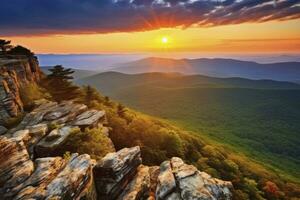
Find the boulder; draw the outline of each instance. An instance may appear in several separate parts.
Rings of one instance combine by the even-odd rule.
[[[195,166],[185,164],[180,158],[174,157],[170,161],[166,161],[160,165],[160,173],[158,177],[158,183],[156,193],[156,199],[160,200],[171,199],[193,200],[196,199],[211,200],[220,199],[227,200],[231,199],[231,194],[230,190],[232,186],[231,182],[225,181],[220,180],[212,177],[204,172],[201,172],[194,167]]]
[[[133,179],[127,186],[123,191],[121,195],[118,198],[118,200],[134,200],[145,199],[149,197],[150,185],[150,177],[149,168],[148,166],[140,165],[137,170],[137,173]]]
[[[2,197],[14,195],[10,191],[11,189],[24,182],[32,173],[34,169],[33,163],[30,159],[27,151],[23,141],[17,138],[9,138],[0,136],[0,196]]]
[[[72,132],[76,127],[68,126],[64,126],[64,127],[52,130],[49,134],[40,141],[35,147],[35,155],[36,157],[40,157],[55,156],[63,153],[64,152],[59,152],[59,147],[64,144]]]
[[[139,147],[134,147],[130,148],[125,148],[117,152],[107,154],[103,159],[99,161],[94,168],[94,175],[97,192],[100,199],[106,199],[108,200],[117,198],[126,187],[127,183],[131,181],[135,175],[137,171],[137,167],[141,164],[141,153]]]
[[[164,199],[176,189],[176,181],[172,171],[171,165],[169,161],[164,161],[160,166],[160,172],[158,176],[158,181],[156,193],[156,198],[159,199]]]
[[[92,169],[95,164],[95,161],[91,159],[89,155],[85,154],[81,155],[76,154],[72,154],[71,158],[63,169],[47,186],[45,189],[45,193],[46,199],[81,199],[79,198],[92,199],[97,197],[90,194],[97,194],[93,191],[94,189],[93,180]]]

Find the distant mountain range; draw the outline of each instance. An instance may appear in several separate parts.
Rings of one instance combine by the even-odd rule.
[[[185,74],[200,74],[208,76],[219,77],[223,78],[228,77],[239,77],[251,79],[269,79],[281,81],[289,81],[296,82],[300,80],[300,62],[284,62],[278,63],[262,64],[254,62],[229,59],[216,58],[214,59],[203,58],[197,59],[177,59],[161,58],[151,57],[132,62],[117,65],[117,66],[111,69],[113,71],[132,74],[154,72],[177,72]]]
[[[73,76],[75,80],[90,76],[99,73],[95,71],[94,71],[79,69],[71,69],[74,71]],[[45,74],[49,74],[51,72],[48,70],[54,67],[50,66],[43,66],[45,67],[41,67],[41,69]]]
[[[253,80],[242,78],[219,78],[211,77],[200,75],[185,75],[178,73],[165,73],[157,72],[137,74],[126,74],[118,72],[106,72],[102,73],[75,80],[77,83],[83,85],[92,85],[98,89],[106,95],[113,95],[116,91],[132,87],[146,85],[151,85],[152,87],[169,88],[191,88],[195,87],[208,88],[239,88],[262,89],[300,89],[300,85],[296,83],[280,81],[268,80]]]

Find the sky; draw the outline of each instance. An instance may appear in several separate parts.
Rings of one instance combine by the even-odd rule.
[[[11,41],[15,44],[23,45],[31,49],[36,53],[60,53],[64,54],[73,53],[130,53],[153,52],[159,53],[180,52],[236,53],[300,53],[300,0],[42,0],[1,0],[0,25],[0,37]]]

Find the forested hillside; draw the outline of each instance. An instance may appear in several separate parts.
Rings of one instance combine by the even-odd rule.
[[[108,72],[92,76],[86,79],[81,79],[82,83],[90,84],[96,87],[106,95],[110,95],[114,99],[119,101],[130,107],[148,114],[165,119],[176,125],[223,144],[227,144],[238,152],[242,151],[251,157],[261,162],[265,165],[281,171],[291,177],[299,180],[300,155],[299,142],[296,138],[299,138],[300,94],[299,85],[292,83],[267,80],[262,80],[258,81],[238,78],[230,78],[224,79],[207,77],[198,75],[188,76],[173,73],[169,74],[158,73],[154,73],[130,75],[112,72]]]

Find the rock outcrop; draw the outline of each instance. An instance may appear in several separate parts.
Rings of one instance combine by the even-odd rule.
[[[19,140],[13,138],[9,139],[5,137],[0,137],[1,149],[0,177],[1,185],[0,193],[1,199],[79,199],[84,196],[88,199],[96,199],[96,192],[95,192],[92,169],[95,163],[95,161],[91,159],[89,155],[85,154],[83,155],[73,154],[69,160],[66,160],[60,157],[44,158],[36,159],[34,164],[30,159],[24,144]]]
[[[132,180],[136,173],[138,166],[142,163],[140,152],[140,147],[134,147],[132,148],[125,148],[115,153],[110,153],[105,156],[102,160],[98,162],[94,168],[94,174],[97,191],[100,199],[105,199],[109,200],[112,199],[116,199],[126,187],[127,183]]]
[[[231,199],[231,194],[230,190],[232,186],[231,182],[223,181],[212,177],[206,173],[198,171],[194,166],[185,164],[180,158],[174,157],[170,161],[166,161],[161,164],[160,168],[160,172],[158,176],[158,183],[156,191],[156,199],[160,200],[169,199],[187,200],[198,199],[210,200],[219,199]]]
[[[23,104],[20,97],[20,87],[25,84],[30,83],[36,83],[41,79],[42,74],[38,65],[38,61],[34,56],[29,58],[2,60],[4,59],[0,60],[0,124],[4,124],[9,118],[18,116],[23,110]]]

